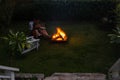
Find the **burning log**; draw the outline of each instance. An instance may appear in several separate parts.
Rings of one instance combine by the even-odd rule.
[[[52,40],[52,41],[59,42],[67,41],[67,36],[65,32],[59,27],[57,27],[56,30],[57,31],[54,35],[53,33]]]

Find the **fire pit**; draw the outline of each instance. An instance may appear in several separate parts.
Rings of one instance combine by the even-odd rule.
[[[52,35],[51,41],[52,40],[54,42],[66,42],[68,38],[65,32],[59,27],[56,28],[56,33]]]

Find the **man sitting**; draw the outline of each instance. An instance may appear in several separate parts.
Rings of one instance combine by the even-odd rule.
[[[35,39],[36,38],[40,38],[38,37],[42,36],[46,38],[50,38],[49,34],[47,33],[49,32],[47,32],[45,27],[41,25],[39,20],[34,20],[33,28],[32,33]]]

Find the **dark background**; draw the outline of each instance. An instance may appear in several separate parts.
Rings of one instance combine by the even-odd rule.
[[[16,7],[14,13],[13,20],[29,20],[35,18],[41,18],[39,19],[47,21],[51,20],[56,21],[54,20],[61,21],[79,21],[84,20],[88,21],[91,20],[96,21],[96,20],[98,21],[102,19],[104,17],[108,18],[109,19],[114,19],[114,15],[115,15],[113,11],[113,10],[115,7],[116,3],[112,1],[68,1],[70,0],[62,1],[63,0],[59,1],[58,0],[56,1],[45,1],[39,0],[41,1],[36,0],[34,1],[18,4]]]

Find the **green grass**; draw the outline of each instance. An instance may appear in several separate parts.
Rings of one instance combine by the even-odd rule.
[[[67,34],[69,39],[67,43],[51,43],[51,41],[50,40],[46,40],[41,38],[39,50],[38,51],[34,50],[30,52],[25,55],[20,59],[14,59],[12,66],[20,68],[20,71],[23,72],[42,73],[46,74],[44,75],[49,75],[55,72],[94,72],[107,73],[108,70],[112,65],[119,57],[119,46],[114,44],[110,44],[109,42],[109,38],[107,36],[108,32],[101,30],[97,25],[97,23],[81,22],[77,23],[73,22],[48,22],[47,25],[48,32],[52,35],[55,31],[56,26],[60,26]],[[6,51],[3,50],[5,50],[2,45],[4,45],[2,41],[1,40],[0,52],[1,50],[0,57],[0,64],[7,65],[8,65],[9,59],[6,53],[10,53]],[[12,25],[15,27],[10,27],[14,30],[23,31],[27,33],[28,31],[27,27],[28,27],[26,23],[24,23],[26,24],[20,23]]]

